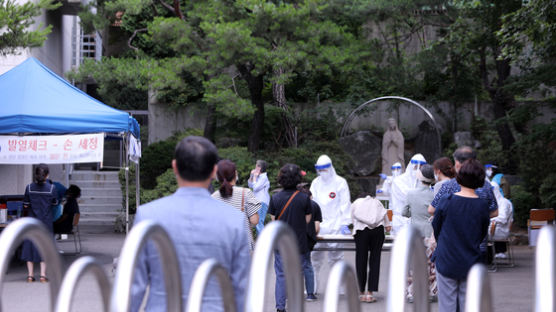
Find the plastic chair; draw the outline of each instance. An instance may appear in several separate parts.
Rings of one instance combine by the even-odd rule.
[[[496,268],[499,266],[511,267],[515,266],[513,254],[513,251],[511,247],[511,243],[509,235],[506,239],[494,239],[494,235],[496,227],[496,222],[492,221],[490,226],[489,233],[488,247],[491,248],[492,253],[493,257],[492,265]],[[505,243],[506,247],[506,251],[507,257],[505,258],[496,258],[495,248],[494,243]],[[511,228],[512,224],[511,221],[509,227]]]
[[[79,223],[80,215],[81,214],[78,213],[74,214],[72,226],[72,230],[68,232],[64,232],[56,233],[57,234],[61,234],[72,235],[73,237],[74,244],[75,248],[75,254],[80,254],[82,249],[81,238],[80,240]]]

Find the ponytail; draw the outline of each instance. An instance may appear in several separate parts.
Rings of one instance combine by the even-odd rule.
[[[221,184],[221,186],[219,190],[221,197],[225,198],[230,197],[233,193],[233,187],[229,182],[229,181],[224,180]]]
[[[237,174],[236,169],[236,165],[231,161],[227,159],[222,159],[224,160],[219,161],[217,165],[217,178],[221,185],[219,190],[221,197],[226,198],[232,196],[233,192],[233,186],[229,183],[235,179]]]

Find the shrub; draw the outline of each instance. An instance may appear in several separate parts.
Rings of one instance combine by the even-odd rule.
[[[551,173],[545,178],[540,186],[539,191],[539,195],[543,208],[549,208],[556,207],[556,173]]]
[[[532,193],[527,191],[523,186],[519,185],[512,186],[512,200],[514,211],[514,224],[520,227],[526,227],[527,220],[529,217],[529,212],[531,208],[536,208],[537,201],[535,197]]]
[[[184,131],[177,133],[165,140],[153,143],[144,148],[142,152],[142,157],[140,163],[141,168],[140,175],[141,180],[140,182],[142,188],[151,189],[156,186],[156,178],[170,168],[171,168],[171,162],[173,158],[176,145],[182,138],[191,135],[201,136],[203,132],[199,129],[188,129]]]
[[[159,198],[173,194],[178,188],[176,179],[174,173],[172,169],[168,169],[162,174],[156,178],[156,187],[151,190],[142,190],[141,195],[141,204],[144,204],[150,202]]]

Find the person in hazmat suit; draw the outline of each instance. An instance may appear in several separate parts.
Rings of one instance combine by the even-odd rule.
[[[422,154],[414,154],[406,168],[406,171],[398,177],[393,180],[391,190],[391,198],[390,207],[392,210],[393,215],[392,220],[392,233],[394,236],[406,225],[410,223],[410,219],[406,217],[402,216],[403,209],[407,204],[407,194],[408,190],[417,188],[420,182],[417,177],[417,173],[422,165],[426,164],[426,160]]]
[[[391,167],[391,171],[392,175],[390,176],[386,176],[386,175],[382,173],[380,174],[380,178],[384,180],[384,181],[381,188],[377,191],[377,196],[381,195],[384,196],[390,197],[391,193],[391,191],[392,183],[394,179],[402,174],[402,167],[400,163],[396,161]]]
[[[310,191],[313,196],[313,200],[320,206],[322,214],[322,220],[319,235],[332,234],[343,234],[347,235],[352,234],[348,226],[351,222],[351,215],[350,208],[351,204],[349,187],[345,179],[337,175],[330,158],[326,155],[321,155],[315,164],[315,168],[318,175],[311,183]],[[327,251],[313,251],[311,257],[314,269],[315,283],[315,292],[318,292],[318,276],[326,255]],[[343,251],[328,251],[328,263],[331,265],[337,261],[343,259]],[[316,248],[323,247],[334,248],[338,248],[338,243],[317,243]]]

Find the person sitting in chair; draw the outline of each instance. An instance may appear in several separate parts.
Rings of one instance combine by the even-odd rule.
[[[68,233],[72,231],[73,227],[73,222],[75,214],[79,214],[79,206],[77,200],[81,195],[81,189],[77,186],[72,184],[66,191],[66,202],[64,205],[62,216],[57,220],[53,223],[54,229],[54,234]]]

